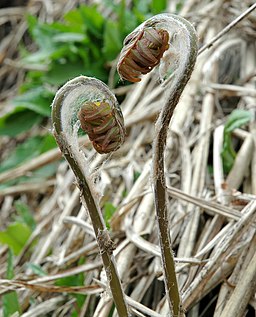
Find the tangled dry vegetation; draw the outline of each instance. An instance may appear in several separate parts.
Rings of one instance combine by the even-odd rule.
[[[176,270],[184,307],[189,317],[215,317],[254,316],[256,311],[256,237],[255,233],[256,209],[256,154],[255,150],[256,134],[255,110],[256,102],[255,76],[256,72],[256,13],[252,12],[210,48],[198,56],[194,71],[178,105],[170,126],[165,157],[170,229],[176,263]],[[110,295],[100,282],[102,275],[102,263],[87,212],[81,205],[79,193],[73,175],[58,149],[53,149],[20,166],[0,174],[0,182],[14,179],[55,161],[60,163],[55,177],[42,182],[21,184],[0,190],[1,218],[1,231],[9,223],[14,211],[13,204],[18,198],[27,203],[34,212],[36,227],[26,245],[14,261],[15,277],[11,280],[6,280],[7,246],[0,245],[0,295],[12,290],[17,290],[24,317],[47,316],[70,316],[77,299],[70,294],[87,294],[78,316],[108,317],[113,305]],[[121,105],[124,116],[127,134],[125,144],[116,152],[108,156],[96,154],[86,137],[81,138],[81,146],[88,160],[90,172],[102,194],[100,198],[101,207],[108,201],[117,208],[110,221],[111,236],[116,246],[114,253],[117,263],[118,271],[136,316],[167,316],[168,310],[165,299],[151,182],[152,143],[154,138],[154,124],[163,102],[165,88],[159,85],[156,72],[145,76],[140,83],[116,89],[115,93],[126,95]],[[13,97],[24,77],[26,69],[20,67],[17,52],[17,44],[23,39],[26,29],[24,15],[27,9],[48,21],[58,19],[66,11],[77,5],[79,1],[66,1],[63,8],[62,1],[33,1],[26,7],[16,7],[0,10],[1,25],[9,21],[12,28],[3,37],[0,47],[2,67],[0,71],[1,91],[1,115],[8,111]],[[200,46],[206,43],[251,5],[253,1],[224,0],[202,1],[189,0],[184,3],[181,14],[194,24],[199,36]],[[223,141],[223,129],[228,115],[235,109],[245,109],[251,111],[252,119],[249,124],[233,131],[232,137],[237,153],[233,167],[228,174],[224,173],[221,154]],[[84,277],[84,286],[57,286],[55,281],[63,277],[73,276],[82,273]],[[14,139],[1,137],[1,159],[7,158],[10,148],[30,135],[26,134]],[[40,277],[26,267],[26,263],[38,264],[47,275]],[[170,1],[169,12],[174,11],[174,2]],[[50,129],[50,123],[46,123],[43,129]]]

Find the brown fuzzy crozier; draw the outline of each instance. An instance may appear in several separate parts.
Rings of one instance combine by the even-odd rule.
[[[109,103],[105,101],[99,102],[100,101],[94,102],[89,101],[84,103],[81,109],[78,114],[78,117],[80,121],[81,127],[88,135],[91,142],[96,151],[101,154],[111,152],[119,148],[123,142],[124,136],[124,126],[122,114],[114,109],[112,109]]]
[[[131,82],[137,82],[141,81],[140,76],[149,72],[156,66],[160,63],[160,59],[161,59],[164,53],[169,47],[169,35],[167,31],[162,29],[158,29],[153,27],[149,27],[145,28],[142,28],[142,30],[133,32],[126,37],[124,41],[124,45],[120,55],[119,61],[117,67],[118,72],[121,78],[121,79],[130,81]]]

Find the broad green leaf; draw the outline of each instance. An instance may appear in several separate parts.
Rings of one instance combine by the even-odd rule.
[[[50,24],[44,23],[44,24],[38,21],[34,25],[34,21],[33,20],[33,25],[30,24],[30,28],[31,34],[32,35],[35,42],[38,46],[41,49],[45,51],[47,50],[51,51],[55,49],[52,39],[55,35],[59,33],[59,31]],[[29,17],[28,21],[31,21],[31,17]]]
[[[32,213],[28,205],[21,201],[16,201],[14,204],[15,207],[17,212],[20,217],[22,222],[23,222],[32,230],[34,230],[36,226],[36,222],[35,221]]]
[[[18,255],[22,249],[25,245],[31,234],[31,230],[26,224],[17,222],[11,224],[7,227],[5,231],[0,231],[0,243],[8,245],[15,255]]]
[[[4,295],[3,295],[2,299],[3,309],[3,316],[5,317],[9,317],[15,313],[17,313],[15,312],[21,313],[21,309],[18,301],[18,297],[15,291],[12,291],[8,293]],[[13,260],[13,255],[11,250],[9,248],[7,263],[7,279],[11,279],[14,277]]]
[[[6,317],[11,317],[14,313],[19,312],[19,313],[21,312],[20,305],[19,305],[17,293],[14,291],[12,291],[4,295],[3,296],[3,316]]]
[[[228,173],[231,169],[234,163],[236,155],[236,153],[233,147],[231,134],[235,129],[240,127],[248,123],[251,119],[251,113],[248,111],[239,109],[235,109],[229,116],[224,128],[224,137],[222,150],[221,154],[223,163],[223,166],[225,173]]]
[[[59,164],[58,162],[54,162],[36,170],[33,172],[28,176],[22,176],[6,182],[0,184],[0,189],[4,189],[17,184],[32,183],[39,182],[43,181],[56,174]]]
[[[5,161],[2,162],[0,166],[0,172],[16,167],[29,160],[34,158],[43,153],[56,147],[56,142],[54,138],[51,134],[44,136],[38,136],[31,138],[27,139],[23,144],[18,145]],[[41,181],[50,177],[54,175],[58,167],[58,162],[53,162],[36,170],[29,175],[29,177],[23,176],[2,184],[0,184],[0,188],[3,189],[18,183],[32,182]]]
[[[61,85],[67,81],[77,76],[84,74],[86,70],[81,61],[78,61],[74,63],[68,63],[62,64],[58,63],[54,63],[53,62],[52,69],[43,76],[45,82],[55,85]]]
[[[52,59],[57,59],[65,57],[71,57],[72,51],[70,44],[77,42],[80,43],[85,43],[89,41],[89,40],[83,29],[77,25],[66,25],[62,23],[55,23],[49,24],[45,23],[45,24],[38,23],[31,28],[31,33],[35,41],[38,45],[39,49],[37,52],[30,54],[23,59],[23,62],[27,62],[34,63],[44,62],[48,65]]]
[[[99,38],[101,38],[103,23],[104,23],[104,19],[102,15],[97,11],[97,7],[95,6],[90,6],[81,5],[79,9],[80,12],[83,19],[84,24],[87,30],[88,30]]]
[[[35,112],[43,116],[50,116],[51,110],[50,105],[54,95],[53,93],[47,90],[43,87],[39,87],[32,89],[25,93],[13,99],[14,105],[18,106],[16,107],[21,107],[26,108]]]
[[[58,279],[55,283],[58,286],[80,286],[84,285],[84,274],[82,273]],[[83,306],[86,296],[87,295],[77,294],[72,294],[73,297],[77,299],[76,300],[78,308],[80,308]],[[75,317],[75,314],[74,315]]]
[[[84,277],[82,273],[81,273],[74,275],[61,278],[60,277],[57,281],[56,279],[55,285],[60,286],[79,286],[83,285]]]
[[[0,119],[0,135],[5,135],[13,137],[17,135],[22,132],[26,131],[33,127],[35,124],[39,124],[42,120],[42,116],[35,112],[30,110],[25,109],[22,107],[16,107],[13,111],[8,113],[2,117]]]
[[[2,162],[0,168],[0,172],[2,172],[11,168],[13,168],[28,160],[29,160],[54,147],[55,147],[55,143],[52,136],[46,136],[44,137],[38,136],[28,139],[23,143],[17,146],[11,154],[10,152],[10,154],[6,160]]]
[[[107,22],[105,26],[104,33],[104,40],[103,51],[105,56],[107,60],[113,60],[117,55],[121,49],[122,47],[122,41],[119,28],[119,24],[110,20]]]

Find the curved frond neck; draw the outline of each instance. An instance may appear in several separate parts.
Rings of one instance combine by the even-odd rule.
[[[62,133],[69,144],[78,147],[77,137],[77,133],[80,126],[88,135],[96,151],[100,153],[108,153],[116,150],[121,146],[124,141],[124,137],[125,133],[123,117],[118,103],[115,96],[104,83],[97,79],[84,76],[80,76],[69,81],[57,92],[52,104],[52,115],[54,128],[57,133]]]
[[[166,142],[168,127],[176,106],[183,91],[191,75],[196,60],[198,48],[197,41],[197,36],[194,27],[186,20],[178,16],[170,14],[159,14],[147,20],[126,37],[117,67],[121,78],[134,82],[140,82],[142,74],[146,74],[157,67],[160,81],[165,90],[165,100],[156,124],[156,132],[154,140],[153,153],[153,163],[152,176],[154,196],[159,232],[159,237],[166,290],[167,299],[169,306],[171,315],[180,317],[183,316],[182,308],[175,269],[174,257],[173,256],[169,231],[166,188],[164,162],[164,153]]]
[[[196,59],[197,51],[197,37],[194,27],[186,20],[176,15],[164,13],[152,17],[144,22],[125,38],[123,48],[121,52],[117,68],[121,78],[133,82],[137,82],[141,80],[141,76],[148,73],[158,65],[159,78],[162,83],[177,82],[180,74],[186,72],[186,65]]]

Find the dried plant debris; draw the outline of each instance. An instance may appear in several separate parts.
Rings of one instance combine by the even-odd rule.
[[[165,156],[170,233],[175,255],[176,271],[184,309],[187,316],[215,317],[254,316],[256,311],[256,237],[255,233],[256,215],[256,120],[256,9],[198,56],[194,71],[178,105],[170,125]],[[11,117],[8,137],[1,133],[0,144],[0,308],[0,316],[41,316],[117,316],[113,306],[93,229],[87,210],[83,207],[73,174],[49,135],[50,123],[47,116],[50,111],[40,98],[41,113],[36,116],[24,112],[24,106]],[[81,136],[80,146],[88,162],[88,173],[98,191],[101,211],[110,233],[113,252],[132,316],[168,316],[168,307],[165,296],[158,235],[156,226],[151,177],[152,149],[156,118],[163,104],[165,88],[160,82],[157,68],[149,74],[140,76],[141,82],[130,85],[118,82],[114,91],[119,94],[126,130],[125,142],[115,153],[101,155],[97,153],[86,136]],[[0,15],[1,32],[0,55],[1,64],[0,75],[0,131],[5,118],[13,109],[13,101],[33,64],[24,64],[23,51],[37,52],[37,48],[28,33],[27,12],[44,22],[61,21],[64,14],[80,6],[81,1],[33,1],[1,2]],[[159,1],[165,10],[181,14],[194,24],[199,36],[200,48],[204,45],[253,4],[253,1],[192,1],[170,1],[165,9],[163,1]],[[117,7],[98,3],[99,15],[114,21],[118,15]],[[34,120],[33,127],[14,134],[14,120]],[[110,71],[106,82],[115,82],[112,68],[116,66],[113,55],[112,64],[105,65]],[[50,100],[58,85],[46,86]],[[48,65],[38,63],[33,73],[40,72]],[[125,11],[133,10],[134,1],[127,1]],[[89,1],[88,6],[92,8],[99,1]],[[36,98],[46,91],[38,89]],[[117,33],[113,27],[113,42]]]

